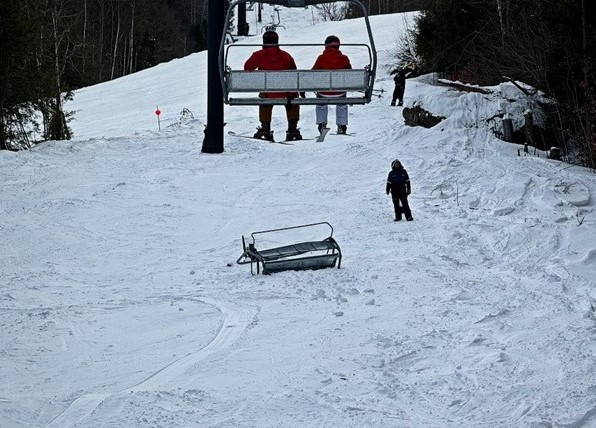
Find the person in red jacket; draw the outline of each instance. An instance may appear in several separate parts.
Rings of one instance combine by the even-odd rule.
[[[340,41],[338,37],[334,35],[329,35],[325,41],[325,48],[322,54],[318,56],[312,68],[313,69],[329,70],[338,69],[351,69],[352,67],[349,58],[340,51]],[[336,105],[336,124],[338,128],[337,134],[346,134],[348,121],[348,104]],[[328,105],[316,105],[316,121],[318,125],[319,133],[322,129],[327,127]],[[317,98],[330,98],[346,97],[346,92],[317,92]]]
[[[297,69],[296,63],[291,55],[287,52],[279,48],[278,43],[279,39],[278,34],[274,31],[266,31],[263,35],[263,48],[254,52],[244,64],[244,70],[248,71],[259,70],[293,70]],[[273,105],[259,105],[259,118],[261,125],[253,136],[256,138],[273,141],[273,133],[271,130],[271,122]],[[288,129],[286,133],[286,140],[301,140],[302,137],[297,127],[299,119],[299,106],[287,104],[285,106],[288,125]],[[294,98],[299,95],[297,93],[275,92],[259,93],[261,98]]]

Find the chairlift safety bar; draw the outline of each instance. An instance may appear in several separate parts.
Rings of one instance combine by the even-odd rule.
[[[326,222],[318,222],[316,223],[306,224],[275,229],[260,231],[251,233],[252,244],[256,244],[255,236],[259,234],[264,234],[268,233],[284,231],[297,229],[316,226],[321,225],[326,225],[330,228],[330,232],[329,237],[331,238],[333,235],[333,228],[330,223]]]

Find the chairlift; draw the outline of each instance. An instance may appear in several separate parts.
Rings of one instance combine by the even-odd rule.
[[[268,31],[277,31],[278,28],[282,28],[285,29],[285,26],[278,24],[269,24],[265,26],[262,26],[261,29],[261,34],[262,34]],[[261,46],[259,45],[254,45],[257,46]]]
[[[342,255],[340,247],[333,237],[333,227],[327,222],[315,223],[255,232],[251,233],[251,240],[247,244],[244,236],[242,236],[243,252],[237,260],[237,264],[251,264],[251,274],[255,274],[252,266],[256,264],[256,273],[269,274],[282,271],[293,270],[313,270],[336,267],[340,268]],[[301,242],[264,249],[257,249],[256,235],[274,234],[285,233],[289,231],[306,228],[314,228],[324,225],[330,228],[330,235],[323,240]]]
[[[229,50],[241,47],[250,47],[261,48],[263,44],[236,44],[225,46],[225,37],[222,38],[219,55],[219,68],[225,103],[229,105],[337,105],[341,104],[354,105],[370,103],[372,97],[377,63],[376,51],[366,8],[360,0],[345,0],[359,5],[363,14],[369,39],[368,44],[352,44],[342,43],[342,47],[363,47],[368,51],[369,62],[364,68],[335,70],[316,70],[306,69],[273,71],[257,70],[253,71],[233,70],[228,64]],[[245,97],[236,94],[271,92],[291,92],[297,94],[303,92],[329,92],[347,92],[346,97],[308,98],[262,98],[257,96]],[[333,3],[340,0],[266,0],[262,3],[297,8],[326,3]],[[232,12],[236,6],[250,0],[234,0],[229,6],[225,21],[224,37],[230,25]],[[280,46],[312,46],[320,47],[320,44],[280,44]]]
[[[267,31],[277,31],[277,28],[281,28],[285,29],[285,26],[281,25],[280,9],[278,7],[274,7],[272,10],[271,15],[271,21],[270,23],[266,25],[261,27],[261,33],[263,33]],[[276,16],[277,18],[277,23],[276,20]]]
[[[265,27],[266,31],[271,30],[275,31],[276,28],[285,28],[281,23],[280,11],[279,7],[274,7],[271,13],[271,23],[269,26]]]

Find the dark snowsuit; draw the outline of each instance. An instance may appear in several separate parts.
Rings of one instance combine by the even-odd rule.
[[[389,174],[387,179],[386,190],[387,195],[391,192],[394,206],[396,220],[401,220],[403,213],[408,221],[412,220],[412,216],[407,197],[411,192],[410,180],[407,172],[401,165],[397,168],[393,168]]]
[[[403,105],[403,98],[405,90],[406,75],[404,70],[399,70],[396,74],[394,78],[395,86],[392,99],[391,105],[394,106],[396,105],[396,100],[399,100],[398,106]]]

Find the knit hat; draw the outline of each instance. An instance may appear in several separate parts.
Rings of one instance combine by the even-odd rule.
[[[263,43],[266,44],[278,44],[279,39],[278,35],[275,31],[269,30],[263,34]]]
[[[340,44],[340,41],[338,37],[334,35],[329,35],[325,40],[325,47],[334,47],[339,48]]]

